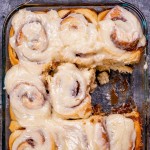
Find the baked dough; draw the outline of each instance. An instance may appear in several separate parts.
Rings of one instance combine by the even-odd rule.
[[[108,134],[110,145],[110,149],[113,150],[128,150],[133,149],[137,150],[141,149],[141,129],[139,113],[134,111],[132,113],[124,114],[112,114],[107,117],[106,118],[106,123],[105,121],[106,129],[106,130]]]
[[[24,9],[15,14],[12,20],[12,25],[10,31],[10,42],[8,48],[10,61],[13,66],[7,73],[5,79],[5,87],[10,99],[10,114],[11,122],[9,128],[12,133],[9,139],[9,146],[10,150],[23,149],[38,149],[43,150],[48,149],[52,150],[56,149],[61,150],[75,150],[79,149],[86,150],[128,150],[132,149],[139,150],[142,146],[140,117],[138,112],[134,111],[130,113],[118,114],[113,114],[101,116],[96,116],[92,115],[92,105],[90,93],[96,88],[95,79],[96,69],[102,72],[97,78],[102,85],[110,81],[107,73],[102,71],[109,71],[110,69],[124,73],[132,73],[133,69],[128,66],[139,62],[146,43],[141,26],[137,18],[130,12],[119,6],[115,6],[113,9],[104,11],[98,14],[90,9],[66,9],[57,11],[53,10],[46,12],[32,12]]]
[[[44,118],[50,117],[51,109],[51,108],[48,101],[48,95],[47,95],[45,87],[42,81],[38,75],[33,72],[28,71],[30,70],[26,70],[26,67],[25,67],[20,64],[13,66],[7,73],[5,79],[5,84],[6,90],[9,95],[10,101],[10,113],[12,120],[16,120],[19,121],[20,124],[27,124],[30,122],[34,123],[34,121],[39,119],[41,118],[45,119]]]
[[[119,6],[115,6],[113,9],[104,11],[100,13],[99,13],[98,17],[99,35],[99,39],[102,44],[103,53],[105,53],[107,58],[111,60],[111,64],[113,67],[113,62],[121,65],[121,66],[126,65],[138,63],[140,59],[142,54],[142,49],[143,51],[146,41],[145,37],[143,34],[142,29],[140,23],[136,17],[131,13],[125,9]]]
[[[64,61],[74,63],[81,65],[86,66],[93,64],[94,62],[93,58],[97,52],[98,48],[97,39],[97,15],[95,12],[88,9],[71,9],[67,10],[62,10],[58,11],[59,16],[63,19],[62,20],[60,24],[60,35],[62,42],[63,40],[64,47],[61,52],[62,57]]]
[[[77,120],[57,120],[55,117],[55,125],[51,125],[54,127],[52,127],[54,138],[56,142],[58,149],[71,150],[76,150],[80,149],[85,150],[89,149],[92,150],[109,150],[109,144],[108,140],[107,133],[103,125],[103,120],[101,116],[91,116],[91,117],[87,119]],[[59,123],[59,128],[58,126]]]
[[[51,135],[46,129],[42,128],[35,127],[33,128],[29,127],[24,130],[17,130],[10,135],[9,142],[9,149],[12,150],[16,150],[29,149],[46,150],[46,149],[51,150],[55,150],[54,140],[53,139]]]
[[[9,54],[10,60],[12,64],[13,65],[18,63],[18,59],[21,60],[32,62],[36,62],[38,64],[43,64],[48,63],[59,57],[59,53],[58,50],[60,50],[62,46],[62,43],[59,37],[59,25],[61,20],[58,15],[57,12],[52,10],[46,13],[44,12],[33,12],[23,9],[18,12],[15,15],[12,20],[12,26],[10,30],[10,44],[8,48],[9,50]]]
[[[53,111],[63,118],[68,119],[86,118],[90,116],[92,111],[91,104],[91,97],[89,93],[91,89],[89,88],[95,83],[92,83],[92,77],[95,76],[95,72],[93,69],[89,70],[87,68],[79,70],[75,65],[68,63],[64,63],[57,67],[57,68],[53,76],[49,76],[48,80],[50,95],[50,99],[53,109]]]

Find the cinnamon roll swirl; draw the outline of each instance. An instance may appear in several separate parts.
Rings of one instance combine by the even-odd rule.
[[[106,117],[106,123],[105,121],[106,129],[108,134],[110,145],[110,149],[113,150],[132,150],[134,149],[139,150],[141,147],[141,129],[139,119],[139,114],[136,112],[131,112],[133,113],[125,114],[113,114]]]
[[[86,133],[88,137],[89,146],[91,150],[109,150],[109,142],[107,133],[103,125],[103,118],[100,116],[91,116],[89,119],[85,120],[83,120],[83,124],[85,128],[86,132]]]
[[[107,10],[99,14],[98,18],[99,24],[98,22],[99,30],[99,39],[102,44],[103,53],[106,53],[106,58],[109,59],[119,62],[123,64],[131,64],[138,63],[140,59],[143,47],[145,46],[146,42],[145,37],[143,34],[142,29],[140,23],[136,17],[130,12],[123,8],[119,6],[115,6],[112,10]]]
[[[67,63],[59,66],[58,65],[57,71],[54,75],[53,77],[49,77],[48,83],[49,83],[50,98],[54,112],[58,114],[60,116],[67,119],[72,118],[70,119],[81,118],[88,118],[91,113],[91,96],[89,95],[90,87],[91,87],[93,83],[91,81],[92,78],[95,74],[94,70],[83,69],[79,70],[75,65],[68,63]]]
[[[82,65],[87,65],[92,63],[94,61],[90,58],[96,53],[97,47],[96,40],[97,42],[97,15],[95,12],[88,9],[72,9],[70,10],[60,10],[58,13],[62,20],[60,24],[60,36],[64,46],[63,50],[61,52],[63,59],[68,62],[68,61],[74,63]]]
[[[27,128],[24,130],[17,130],[10,135],[9,142],[9,149],[12,150],[23,150],[28,149],[33,150],[31,149],[42,150],[55,150],[55,147],[53,138],[49,132],[45,129],[43,128],[39,128],[36,127],[32,128]]]
[[[84,130],[81,125],[74,125],[76,126],[72,125],[64,124],[64,123],[59,126],[58,125],[59,122],[57,122],[55,126],[53,128],[53,134],[54,140],[56,144],[57,149],[60,150],[74,150],[78,149],[87,150],[89,145],[88,144],[87,136]]]
[[[5,79],[5,87],[8,94],[9,95],[11,110],[10,112],[13,120],[15,120],[19,121],[20,124],[29,124],[30,121],[34,122],[35,120],[42,119],[50,117],[50,106],[48,100],[48,95],[47,95],[45,87],[42,81],[39,76],[33,73],[29,72],[24,67],[19,64],[20,65],[13,66],[7,73]]]
[[[51,61],[55,58],[58,57],[58,50],[60,50],[62,46],[62,43],[59,37],[59,32],[58,34],[59,26],[61,20],[58,15],[57,12],[52,10],[46,13],[42,12],[34,12],[28,11],[24,9],[25,10],[21,10],[13,17],[12,22],[12,27],[10,31],[11,38],[10,39],[9,54],[12,65],[18,63],[18,59],[27,61],[31,62],[35,62],[39,64],[47,63]]]
[[[109,149],[109,145],[107,137],[107,134],[104,127],[102,123],[102,118],[99,116],[93,116],[87,119],[77,120],[67,120],[69,121],[63,120],[58,120],[54,123],[56,123],[56,125],[53,125],[53,129],[54,139],[58,148],[58,150],[76,150],[80,149],[85,150],[91,149],[89,150],[107,150]],[[56,126],[59,124],[59,127]]]

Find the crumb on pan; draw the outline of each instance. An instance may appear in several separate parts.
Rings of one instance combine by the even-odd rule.
[[[109,76],[107,72],[101,72],[103,73],[99,73],[99,76],[98,74],[97,78],[99,82],[99,84],[103,85],[109,82]]]

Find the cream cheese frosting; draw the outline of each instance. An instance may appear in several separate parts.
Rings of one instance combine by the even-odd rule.
[[[113,114],[106,117],[106,129],[109,137],[110,145],[110,150],[128,150],[130,149],[134,150],[135,147],[136,133],[134,126],[134,124],[133,120],[124,116],[120,114]]]
[[[102,43],[101,43],[105,48],[110,50],[115,53],[120,53],[122,54],[127,53],[131,53],[123,50],[123,49],[116,47],[111,38],[111,35],[114,30],[116,32],[117,40],[125,42],[130,43],[138,39],[139,43],[138,41],[137,49],[139,47],[145,46],[146,40],[141,27],[140,23],[136,17],[130,12],[123,8],[119,6],[117,6],[111,10],[110,11],[103,20],[99,21],[99,37]],[[115,16],[113,19],[115,20],[112,20],[112,16],[111,15],[115,9],[119,9],[118,10],[121,16],[115,19]]]
[[[50,100],[51,100],[54,111],[55,111],[59,114],[65,117],[66,116],[73,118],[77,115],[80,118],[87,117],[86,112],[88,108],[89,110],[88,115],[89,117],[91,110],[90,112],[91,107],[90,102],[91,104],[91,98],[89,94],[91,79],[93,74],[93,70],[88,71],[87,69],[83,69],[79,70],[75,65],[68,63],[58,66],[57,71],[52,78],[51,76],[49,82]]]
[[[51,107],[50,107],[46,90],[42,81],[38,75],[33,72],[28,72],[23,66],[19,64],[20,65],[16,65],[9,70],[6,75],[5,80],[5,86],[6,90],[9,95],[10,99],[10,105],[12,108],[14,115],[15,113],[16,118],[20,123],[21,124],[29,124],[29,122],[34,122],[35,120],[37,121],[38,119],[50,117],[51,110],[50,112]]]
[[[14,36],[10,38],[10,43],[12,47],[13,48],[14,48],[19,58],[19,59],[28,61],[32,62],[36,62],[39,64],[43,63],[47,63],[51,61],[55,58],[59,57],[59,51],[62,47],[62,43],[59,36],[59,28],[61,19],[58,16],[57,12],[53,10],[50,11],[46,13],[36,13],[23,9],[18,12],[14,17],[12,21],[12,26],[14,30]]]
[[[136,136],[136,132],[133,120],[120,114],[113,114],[104,117],[98,116],[92,116],[92,108],[90,92],[95,88],[95,69],[90,69],[100,65],[107,65],[107,59],[110,64],[118,61],[125,64],[130,64],[130,59],[133,57],[133,62],[138,58],[132,56],[132,52],[123,47],[117,46],[118,42],[131,43],[135,41],[136,45],[132,46],[136,49],[145,46],[146,42],[140,23],[136,17],[131,13],[123,8],[116,6],[114,9],[110,10],[104,19],[96,23],[90,22],[84,14],[76,13],[71,13],[65,17],[60,18],[57,11],[53,10],[46,12],[32,12],[24,9],[19,11],[12,19],[12,26],[14,30],[14,35],[10,39],[10,44],[17,54],[19,60],[19,64],[11,68],[7,73],[5,79],[5,88],[9,96],[10,101],[10,105],[18,123],[24,128],[14,142],[11,149],[15,150],[22,145],[27,149],[32,149],[43,150],[55,148],[59,150],[115,150],[130,150],[135,148]],[[56,61],[60,62],[53,74],[47,73],[47,78],[43,80],[42,71],[45,64],[51,64]],[[111,14],[117,8],[122,16],[112,18]],[[83,68],[74,64],[84,65],[89,68]],[[48,80],[48,89],[46,86],[44,80]],[[79,119],[77,120],[64,120],[66,119]]]
[[[71,13],[66,17],[60,18],[56,10],[52,10],[45,13],[37,12],[37,13],[25,10],[25,9],[19,11],[14,17],[12,21],[12,26],[14,30],[14,36],[10,38],[10,44],[17,54],[19,58],[19,60],[23,60],[31,62],[35,62],[39,64],[47,63],[55,61],[66,61],[78,64],[85,66],[90,66],[105,65],[105,61],[113,59],[114,61],[118,61],[126,64],[130,64],[130,61],[135,62],[139,60],[132,52],[124,50],[124,48],[119,47],[114,43],[119,42],[133,43],[132,42],[138,43],[134,49],[134,51],[140,47],[144,47],[146,43],[145,35],[144,37],[140,23],[136,17],[130,12],[119,6],[117,6],[110,11],[103,20],[97,22],[97,24],[89,22],[87,18],[83,14],[79,13]],[[121,17],[111,19],[111,15],[115,9],[118,9]],[[112,33],[115,33],[115,38],[113,42]],[[128,44],[128,49],[130,48]],[[126,60],[129,59],[129,61]]]

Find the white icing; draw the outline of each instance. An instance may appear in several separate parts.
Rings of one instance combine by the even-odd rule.
[[[7,73],[5,78],[5,82],[6,90],[10,97],[10,103],[14,113],[18,121],[19,121],[21,125],[23,121],[25,123],[23,124],[28,124],[31,120],[31,122],[38,121],[38,119],[43,119],[49,117],[50,117],[50,107],[47,96],[45,88],[43,83],[38,75],[33,72],[27,72],[30,70],[26,70],[24,66],[21,66],[20,64],[11,68]],[[31,101],[29,99],[33,100],[33,102],[29,102]],[[28,96],[28,100],[27,98]]]
[[[38,150],[42,150],[51,149],[53,141],[56,146],[58,150],[75,150],[79,149],[86,150],[97,150],[95,149],[103,150],[107,150],[108,148],[108,143],[106,138],[104,138],[103,134],[106,134],[105,130],[102,124],[99,120],[100,120],[100,116],[93,116],[88,119],[78,120],[70,121],[72,120],[52,119],[45,120],[45,122],[41,122],[41,125],[37,124],[37,126],[33,126],[29,124],[19,137],[18,136],[12,145],[13,149],[17,149],[17,147],[27,139],[32,139],[36,142],[34,148]],[[44,143],[41,142],[41,136],[39,135],[43,135],[45,139]],[[93,119],[94,123],[90,121]],[[41,133],[43,134],[38,134]]]
[[[106,16],[105,19],[99,22],[99,26],[100,28],[99,33],[99,37],[101,41],[103,46],[107,49],[111,50],[112,52],[124,54],[124,53],[128,53],[128,52],[119,48],[117,48],[113,42],[110,37],[113,31],[116,30],[117,38],[118,41],[122,41],[130,43],[134,41],[139,38],[139,41],[138,46],[145,46],[145,42],[146,42],[145,38],[143,35],[142,29],[140,24],[137,18],[131,13],[125,9],[121,7],[117,6],[109,12]],[[113,10],[116,9],[116,8],[120,10],[121,12],[122,17],[126,19],[126,21],[125,22],[120,20],[114,20],[116,21],[111,20],[111,15],[110,15]]]
[[[43,14],[38,14],[30,11],[26,11],[24,8],[24,10],[20,10],[14,17],[12,21],[12,25],[15,32],[14,36],[10,39],[10,43],[11,45],[15,50],[20,60],[22,60],[22,59],[27,61],[36,62],[40,64],[43,63],[47,63],[51,61],[55,58],[59,57],[59,51],[62,47],[62,43],[59,37],[59,32],[58,32],[60,24],[61,19],[58,16],[57,12],[52,10],[48,12]],[[16,41],[17,38],[20,31],[22,31],[22,32],[25,37],[25,38],[22,43],[17,46]]]
[[[79,14],[73,13],[69,14],[66,18],[62,19],[58,16],[58,13],[54,10],[41,14],[25,10],[20,10],[14,17],[12,21],[12,25],[15,32],[14,36],[10,39],[10,43],[13,48],[16,52],[20,60],[22,60],[39,63],[38,64],[51,62],[55,60],[63,60],[68,61],[74,63],[85,65],[92,65],[94,66],[103,64],[103,60],[108,59],[112,59],[123,62],[131,57],[132,57],[132,53],[121,49],[116,47],[110,38],[111,33],[116,30],[117,37],[118,41],[131,42],[139,38],[139,41],[137,47],[145,46],[146,42],[145,36],[143,34],[142,29],[140,23],[136,17],[131,13],[123,8],[117,6],[108,13],[104,20],[98,22],[99,27],[87,21],[83,14]],[[125,22],[118,20],[112,21],[110,14],[116,7],[121,11],[121,15],[127,20]],[[22,42],[17,47],[16,42],[20,29],[25,37]],[[82,55],[82,56],[75,55],[77,54]]]
[[[31,149],[41,150],[45,150],[50,149],[48,150],[53,150],[53,146],[54,142],[51,136],[50,132],[47,131],[47,129],[38,127],[30,127],[26,128],[26,130],[22,131],[21,135],[18,137],[17,138],[14,142],[12,146],[12,150],[17,150],[21,145],[19,144],[23,144],[27,140],[31,139],[33,144],[34,144],[33,148],[30,144],[27,143],[27,144],[26,148],[24,145],[24,149],[33,150]]]
[[[132,119],[127,118],[122,115],[118,114],[113,114],[106,117],[106,127],[109,138],[110,144],[110,150],[127,150],[131,149],[133,150],[135,148],[136,132],[134,127],[134,123]]]
[[[70,121],[58,119],[55,118],[55,125],[51,125],[53,126],[52,129],[54,132],[54,134],[55,140],[59,148],[57,149],[62,150],[74,150],[78,149],[89,150],[97,150],[95,149],[104,150],[108,150],[108,144],[107,139],[105,139],[103,135],[104,134],[106,134],[105,130],[103,127],[101,122],[97,120],[100,120],[100,116],[93,116],[88,119],[84,119],[80,120]],[[91,120],[94,120],[94,122],[91,122]],[[107,136],[105,137],[107,138]]]
[[[92,51],[96,50],[97,32],[96,26],[93,24],[88,22],[82,14],[78,14],[72,13],[66,18],[62,21],[60,28],[61,32],[60,31],[61,38],[64,44],[65,48],[64,48],[62,53],[71,53],[74,55],[79,53],[83,53],[84,54],[94,52]]]
[[[122,58],[129,58],[131,53],[121,49],[117,48],[110,38],[112,31],[116,29],[117,38],[126,42],[131,42],[139,38],[138,47],[144,46],[146,42],[139,22],[135,16],[126,10],[119,7],[121,9],[123,17],[128,19],[125,23],[119,20],[113,21],[110,18],[109,13],[104,20],[99,22],[98,26],[101,28],[97,32],[97,27],[93,24],[88,22],[84,16],[80,14],[70,14],[67,18],[72,18],[72,20],[65,22],[58,15],[56,11],[52,10],[43,14],[38,14],[24,10],[20,10],[14,17],[12,21],[12,25],[15,32],[14,36],[10,40],[10,44],[15,50],[20,60],[20,64],[13,67],[7,72],[5,80],[5,87],[10,97],[11,106],[16,117],[21,126],[27,126],[26,131],[23,131],[23,134],[16,139],[13,145],[13,149],[17,149],[19,144],[29,137],[33,137],[37,143],[36,150],[44,150],[51,147],[51,133],[53,136],[56,144],[59,150],[74,150],[79,149],[94,150],[96,149],[105,150],[109,149],[108,141],[102,136],[106,133],[101,122],[92,123],[90,119],[74,121],[66,121],[56,118],[56,116],[50,119],[50,105],[48,101],[44,101],[45,98],[48,99],[43,83],[40,76],[42,71],[43,65],[36,65],[39,64],[51,62],[53,59],[60,60],[60,55],[68,61],[77,63],[101,65],[103,60],[112,58],[115,54],[115,60],[122,60]],[[72,118],[77,115],[77,118],[84,118],[86,109],[91,103],[91,98],[89,94],[92,74],[93,75],[92,71],[87,69],[78,69],[75,65],[67,63],[58,67],[57,73],[55,73],[53,77],[50,77],[49,84],[50,96],[49,100],[52,105],[55,112],[65,117]],[[135,145],[136,134],[133,120],[117,114],[106,117],[106,127],[110,142],[110,146],[110,150],[123,150],[134,149]],[[43,132],[46,140],[42,146],[40,142],[40,134],[37,133],[37,126],[41,126]],[[32,106],[27,99],[20,97],[26,92],[30,98],[35,98],[35,102]],[[80,83],[78,95],[74,96],[72,95],[72,91],[78,87],[76,80]],[[90,57],[75,57],[77,53],[87,54],[91,53]],[[21,29],[23,36],[23,41],[18,39],[18,33]],[[111,55],[106,54],[104,49],[108,49],[112,51]],[[147,69],[147,64],[145,64],[143,69]],[[73,29],[69,26],[76,25]],[[19,41],[17,46],[16,39]],[[90,111],[89,113],[87,117],[92,113]]]
[[[95,122],[96,121],[92,122],[92,119],[94,119],[94,116],[93,118],[91,117],[88,121],[87,120],[85,125],[84,125],[85,127],[88,138],[88,139],[90,150],[96,150],[94,149],[103,150],[109,150],[109,145],[106,138],[108,138],[107,135],[107,134],[100,121],[95,123]]]
[[[54,75],[49,83],[50,91],[50,95],[53,107],[54,110],[58,113],[62,115],[68,115],[75,114],[75,113],[79,114],[81,118],[85,116],[84,108],[87,104],[88,102],[90,105],[91,99],[91,98],[89,94],[88,95],[89,90],[88,87],[90,83],[90,79],[92,74],[92,72],[85,69],[81,70],[79,70],[76,66],[72,64],[67,63],[58,67],[58,71]],[[82,108],[82,111],[79,110]],[[87,108],[86,106],[85,109]]]

